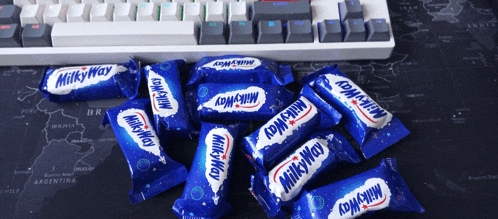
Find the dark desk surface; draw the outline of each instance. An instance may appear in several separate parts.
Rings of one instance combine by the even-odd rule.
[[[335,62],[319,63],[290,63],[297,78],[330,64],[336,64],[383,106],[399,118],[411,132],[408,137],[372,158],[357,165],[342,165],[313,186],[321,186],[359,173],[377,166],[383,157],[396,157],[402,174],[415,195],[426,209],[425,214],[388,212],[377,214],[376,218],[493,218],[498,214],[498,186],[498,114],[498,26],[496,18],[485,0],[397,0],[389,2],[392,24],[396,39],[396,47],[390,59],[382,61]],[[42,67],[0,67],[0,150],[0,218],[174,218],[171,208],[175,199],[181,196],[184,183],[142,203],[131,206],[127,195],[131,185],[127,164],[111,130],[98,129],[103,112],[108,108],[119,105],[123,99],[63,104],[59,105],[47,102],[37,90]],[[266,218],[263,210],[247,190],[249,186],[249,175],[255,171],[237,150],[230,188],[230,202],[235,208],[226,218]],[[197,141],[172,141],[166,152],[189,168],[195,152]],[[296,92],[300,88],[296,82],[289,87]]]

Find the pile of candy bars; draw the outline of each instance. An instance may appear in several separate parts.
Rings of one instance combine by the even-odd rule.
[[[183,60],[173,60],[140,68],[132,59],[126,63],[75,67],[49,68],[45,71],[39,89],[48,100],[55,102],[81,101],[121,97],[131,99],[120,106],[108,110],[101,124],[110,124],[128,162],[133,182],[129,197],[132,203],[139,203],[180,183],[186,181],[183,195],[174,202],[173,211],[180,218],[218,218],[231,211],[231,206],[227,201],[231,167],[235,147],[239,147],[257,171],[251,178],[251,192],[261,205],[269,217],[283,218],[289,213],[294,218],[353,218],[383,209],[408,212],[425,212],[423,208],[411,192],[397,170],[395,158],[384,159],[379,167],[347,179],[316,189],[308,190],[307,186],[328,172],[341,162],[358,163],[362,160],[344,137],[330,127],[340,124],[347,130],[360,146],[366,160],[404,137],[410,133],[396,117],[382,108],[335,66],[327,66],[301,80],[302,89],[297,98],[284,86],[294,80],[289,66],[281,65],[269,60],[245,56],[231,55],[218,57],[205,57],[188,68]],[[186,170],[185,166],[171,159],[163,150],[167,139],[198,138],[198,147],[190,171]],[[265,121],[266,123],[247,136],[242,136],[250,121]],[[149,93],[149,98],[138,98],[140,83],[145,79]],[[183,87],[180,76],[188,73],[188,82]]]

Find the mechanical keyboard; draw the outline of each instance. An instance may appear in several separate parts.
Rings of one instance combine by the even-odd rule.
[[[325,61],[342,60],[385,59],[389,57],[395,45],[386,0],[307,0],[283,1],[227,0],[221,1],[207,0],[0,0],[0,66],[11,65],[46,65],[119,63],[131,58],[148,63],[155,63],[171,59],[183,59],[188,62],[194,62],[205,56],[233,54],[262,57],[278,61]]]

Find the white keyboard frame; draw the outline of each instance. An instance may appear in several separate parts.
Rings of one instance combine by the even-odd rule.
[[[308,43],[277,44],[217,45],[142,46],[117,46],[95,47],[32,47],[0,48],[0,66],[45,65],[103,64],[108,63],[121,63],[131,58],[147,63],[156,63],[173,59],[183,59],[187,62],[194,62],[206,56],[214,56],[232,54],[261,57],[277,61],[322,61],[355,60],[386,59],[390,57],[395,44],[386,0],[360,0],[363,6],[364,14],[364,20],[367,21],[371,18],[385,18],[388,25],[390,34],[390,41],[368,42],[352,42],[320,43],[318,38],[317,23],[323,21],[323,16],[318,16],[314,13],[321,1],[326,1],[337,5],[341,0],[311,0],[313,15],[313,23],[314,43]],[[337,14],[333,14],[327,19],[339,19],[338,8]]]

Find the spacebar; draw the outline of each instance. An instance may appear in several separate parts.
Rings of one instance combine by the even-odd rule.
[[[197,45],[195,26],[193,21],[152,21],[150,22],[95,22],[55,23],[51,34],[53,47],[78,47],[101,46],[150,46],[173,45]]]

